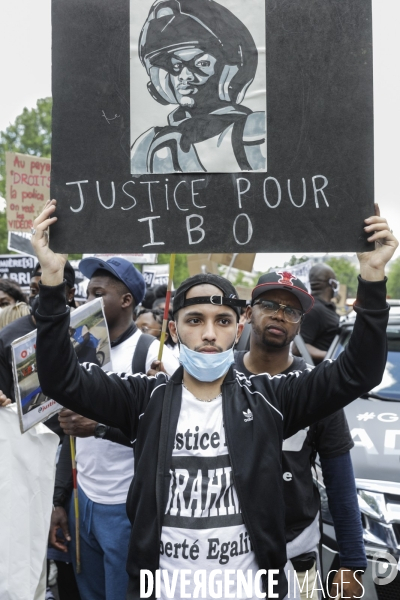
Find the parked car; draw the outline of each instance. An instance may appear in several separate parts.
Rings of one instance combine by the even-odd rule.
[[[385,372],[381,384],[345,408],[345,411],[355,446],[351,452],[364,531],[364,540],[369,566],[362,580],[365,590],[364,600],[400,600],[400,396],[400,301],[392,303],[387,331],[388,345],[388,355]],[[323,565],[325,574],[339,565],[337,544],[320,468],[317,464],[316,481],[320,491],[323,526]],[[327,358],[335,359],[342,352],[349,340],[356,316],[353,312],[341,322],[340,330],[327,354]]]

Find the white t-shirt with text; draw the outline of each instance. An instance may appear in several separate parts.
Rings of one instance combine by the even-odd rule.
[[[243,519],[234,484],[224,429],[221,395],[210,402],[199,401],[183,386],[182,391],[182,404],[176,432],[171,464],[169,496],[163,522],[160,553],[160,570],[168,570],[171,581],[174,571],[178,571],[174,598],[181,598],[181,569],[192,571],[185,579],[190,582],[184,590],[192,596],[195,586],[194,571],[206,571],[206,580],[213,569],[232,570],[231,580],[235,581],[236,574],[239,569],[247,576],[251,569],[253,579],[258,569],[257,563]],[[172,596],[167,594],[163,578],[161,576],[161,595],[163,599]],[[249,596],[236,594],[236,583],[229,591],[239,598]]]

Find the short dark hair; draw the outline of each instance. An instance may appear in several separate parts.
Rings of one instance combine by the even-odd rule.
[[[155,310],[161,310],[160,306],[162,305],[160,304],[165,304],[166,300],[166,297],[157,297],[153,303],[152,305],[152,309]]]
[[[26,303],[26,298],[19,285],[16,283],[8,279],[0,279],[0,290],[11,297],[17,302],[22,302]]]
[[[164,312],[156,309],[148,309],[144,307],[142,307],[138,309],[137,314],[137,318],[144,314],[152,314],[152,315],[154,319],[158,324],[162,325]],[[168,314],[168,321],[173,320],[171,311]]]
[[[147,287],[145,296],[141,304],[144,308],[151,309],[155,298],[154,288],[148,288]]]

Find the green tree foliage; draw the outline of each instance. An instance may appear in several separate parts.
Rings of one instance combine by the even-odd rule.
[[[246,282],[244,281],[245,275],[246,274],[242,271],[238,271],[235,279],[233,283],[234,286],[241,285],[245,285],[246,287]]]
[[[391,263],[388,275],[387,290],[389,297],[395,299],[400,299],[400,256]]]
[[[354,265],[350,261],[345,258],[339,257],[331,257],[325,261],[334,271],[336,275],[337,280],[342,284],[347,286],[347,297],[353,297],[356,295],[357,287],[357,278],[358,272]]]
[[[174,275],[173,282],[176,289],[189,275],[189,272],[187,264],[187,254],[177,254],[176,257]],[[169,264],[170,260],[170,254],[158,254],[158,264]]]
[[[4,254],[8,253],[7,246],[7,230],[6,213],[4,212],[0,212],[0,254]]]
[[[17,117],[14,124],[10,125],[6,130],[0,133],[0,194],[5,196],[5,153],[9,151],[38,156],[51,157],[51,134],[52,102],[51,97],[37,100],[36,108],[30,109],[24,108],[22,114]]]

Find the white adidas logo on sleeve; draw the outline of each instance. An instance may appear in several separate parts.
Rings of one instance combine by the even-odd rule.
[[[253,420],[253,414],[251,410],[249,408],[247,411],[243,411],[243,413],[245,417],[244,422],[248,422]]]

